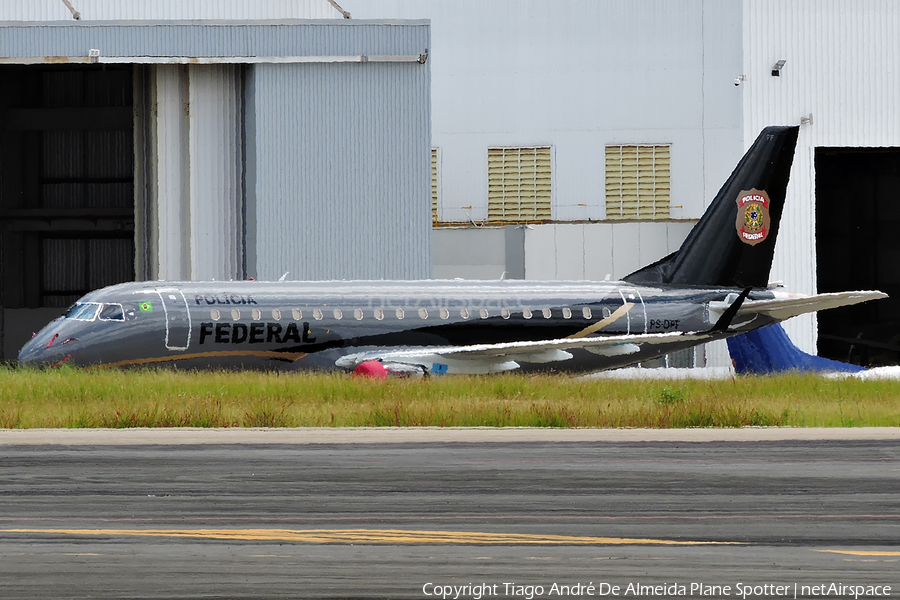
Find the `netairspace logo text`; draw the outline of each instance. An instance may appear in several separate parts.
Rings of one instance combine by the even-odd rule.
[[[673,598],[702,597],[733,597],[745,600],[752,598],[784,598],[835,597],[843,598],[878,597],[890,597],[892,586],[861,584],[845,584],[838,582],[811,584],[790,583],[786,584],[766,583],[762,584],[738,583],[730,584],[684,583],[642,584],[638,582],[619,584],[592,581],[587,583],[530,585],[507,582],[493,584],[487,583],[471,583],[463,585],[425,583],[421,589],[425,597],[446,600],[478,600],[494,598],[522,598],[526,600],[554,597],[646,597]]]

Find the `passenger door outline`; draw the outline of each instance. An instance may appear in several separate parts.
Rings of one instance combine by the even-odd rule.
[[[624,304],[633,304],[634,308],[627,313],[627,325],[629,334],[647,333],[648,329],[647,325],[646,308],[642,296],[637,288],[627,287],[621,287],[619,292]]]
[[[190,343],[192,328],[191,318],[187,301],[182,291],[176,288],[157,288],[156,292],[159,297],[165,313],[166,327],[165,345],[168,350],[187,350]]]

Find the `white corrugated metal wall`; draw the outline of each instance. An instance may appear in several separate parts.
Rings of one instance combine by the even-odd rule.
[[[603,280],[608,276],[614,279],[620,278],[677,250],[696,221],[677,222],[617,223],[562,223],[531,226],[525,233],[525,263],[526,279],[593,280]]]
[[[150,67],[150,95],[145,100],[150,109],[149,157],[153,166],[150,170],[151,222],[156,226],[150,231],[151,259],[149,278],[154,279],[185,280],[228,280],[242,277],[242,163],[239,67],[234,65],[158,65]],[[145,250],[138,248],[139,259]]]
[[[189,20],[212,19],[275,19],[298,18],[311,19],[326,18],[330,19],[342,17],[326,0],[164,0],[149,1],[127,0],[72,0],[73,7],[81,14],[82,20]],[[62,0],[0,0],[0,21],[43,21],[72,19],[72,15]]]
[[[244,228],[242,213],[242,186],[241,67],[236,65],[192,65],[188,67],[189,79],[190,219],[190,238],[191,280],[222,280],[243,278],[242,247]]]
[[[453,222],[481,221],[487,217],[487,147],[553,145],[553,219],[559,221],[605,219],[604,174],[606,144],[672,143],[672,219],[697,219],[741,156],[741,93],[732,83],[741,70],[741,0],[555,0],[346,0],[342,5],[356,16],[368,18],[430,18],[433,32],[433,145],[441,149],[442,181],[438,219]]]
[[[499,279],[505,272],[507,278],[524,278],[532,280],[602,280],[609,276],[615,280],[678,249],[695,221],[636,223],[555,223],[520,226],[464,228],[438,228],[433,231],[435,264],[435,278]],[[507,233],[513,227],[522,234],[511,241]],[[516,243],[518,252],[510,255],[509,243]],[[523,257],[524,265],[516,261]]]
[[[152,256],[156,256],[156,264],[151,260],[149,278],[181,280],[190,279],[189,250],[189,189],[188,121],[185,112],[188,92],[187,67],[176,65],[161,65],[151,68],[148,102],[145,107],[151,112],[148,141],[150,146],[149,157],[151,164],[149,171],[151,234],[148,240]]]
[[[248,212],[252,212],[255,257],[250,257],[249,273],[263,279],[276,279],[288,271],[291,279],[369,279],[388,278],[403,279],[429,277],[432,271],[430,243],[430,78],[427,66],[414,62],[335,65],[257,65],[248,88],[248,105],[253,103],[253,123],[248,122],[248,143],[253,143],[248,162]],[[422,250],[418,252],[393,252],[398,244]]]
[[[774,280],[783,280],[788,289],[809,293],[816,292],[815,219],[815,174],[814,155],[816,147],[859,147],[900,146],[900,51],[896,40],[900,27],[900,3],[893,0],[744,0],[744,67],[747,79],[742,87],[744,95],[744,143],[749,145],[763,126],[797,124],[811,113],[813,122],[801,127],[772,274]],[[816,328],[814,315],[791,319],[785,326],[792,339],[805,350],[815,351]],[[786,61],[779,78],[771,76],[770,71],[778,59]]]

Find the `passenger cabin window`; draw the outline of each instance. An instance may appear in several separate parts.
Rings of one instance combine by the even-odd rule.
[[[396,311],[396,315],[397,319],[403,319],[404,317],[404,310],[401,308],[397,308]]]
[[[94,321],[100,308],[100,303],[79,303],[72,306],[65,316],[66,318],[83,321]]]
[[[354,309],[354,317],[358,320],[362,320],[364,315],[362,309],[358,308]]]
[[[489,317],[489,313],[487,309],[482,308],[481,310],[480,308],[480,315],[482,319],[486,319]]]
[[[428,318],[428,314],[426,309],[424,308],[419,308],[418,310],[418,314],[421,319],[426,319]]]
[[[378,308],[374,309],[374,315],[377,320],[383,320],[384,316],[384,312],[381,308]]]
[[[253,320],[257,321],[261,319],[261,311],[257,309],[253,308],[255,309],[252,309],[252,316]]]
[[[273,309],[271,313],[273,320],[278,321],[281,319],[281,313],[280,309],[275,308],[277,309]]]
[[[240,320],[241,316],[240,310],[236,308],[231,310],[231,315],[233,320],[236,321]]]
[[[469,317],[469,313],[467,309],[464,308],[460,310],[460,317],[462,317],[464,319],[468,319]]]
[[[323,314],[322,310],[321,310],[317,308],[313,310],[313,315],[316,320],[322,320],[324,315]]]
[[[548,319],[552,317],[551,309],[547,308],[543,308],[542,310],[543,318]]]
[[[532,311],[529,309],[525,308],[522,312],[524,318],[527,319],[531,319],[532,317]]]
[[[99,320],[104,321],[125,321],[125,314],[122,305],[118,303],[104,303],[99,314]]]
[[[563,317],[566,319],[570,319],[572,315],[572,311],[567,307],[566,307],[562,309],[562,311]]]
[[[212,309],[210,312],[210,316],[212,320],[217,321],[220,319],[221,315],[220,316],[220,311],[217,309]]]
[[[505,308],[504,308],[502,309],[501,310],[501,314],[502,318],[507,319],[511,318],[510,317],[510,313],[509,309]]]
[[[339,308],[335,308],[333,311],[333,315],[335,319],[339,320],[342,319],[342,310]]]
[[[449,317],[449,311],[445,308],[441,308],[439,312],[440,312],[440,317],[443,319],[448,319]]]
[[[302,317],[302,311],[298,308],[294,308],[293,307],[292,312],[293,319],[298,321],[303,318]]]
[[[582,312],[583,318],[587,319],[591,319],[592,317],[592,312],[590,307],[585,306],[584,308],[583,306]]]

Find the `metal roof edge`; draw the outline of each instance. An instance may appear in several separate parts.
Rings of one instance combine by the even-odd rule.
[[[108,27],[147,27],[170,26],[196,27],[201,26],[243,27],[248,26],[333,26],[337,25],[348,26],[404,26],[408,27],[425,26],[430,26],[431,19],[289,19],[267,20],[134,20],[101,20],[93,21],[83,20],[31,21],[0,21],[0,27],[34,28],[39,27],[87,27],[91,26]]]

